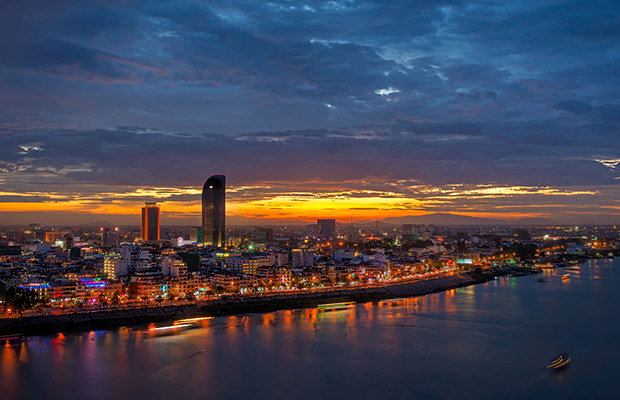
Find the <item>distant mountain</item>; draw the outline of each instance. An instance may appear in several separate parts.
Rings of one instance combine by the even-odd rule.
[[[450,226],[463,225],[505,225],[509,224],[506,220],[491,219],[446,213],[434,213],[422,215],[414,216],[392,217],[381,220],[387,223],[396,225],[409,224],[422,224],[427,225],[431,224],[436,225]]]
[[[557,225],[558,222],[550,219],[539,217],[523,218],[514,220],[494,219],[476,217],[446,213],[434,213],[416,216],[392,217],[381,220],[391,224],[399,225],[406,224],[419,224],[428,225],[430,224],[444,226],[462,226],[491,225],[538,226]]]
[[[367,220],[361,220],[359,221],[354,221],[352,225],[355,227],[368,228],[377,227],[377,221]],[[378,224],[380,228],[390,228],[394,227],[394,224],[389,223],[384,220],[378,220]],[[348,222],[345,223],[337,222],[337,228],[346,228],[352,224]]]
[[[226,225],[230,227],[233,226],[297,226],[303,226],[315,223],[317,221],[311,222],[300,220],[283,220],[264,218],[266,219],[256,218],[252,218],[240,216],[227,216],[226,221]],[[200,223],[198,220],[198,224]]]

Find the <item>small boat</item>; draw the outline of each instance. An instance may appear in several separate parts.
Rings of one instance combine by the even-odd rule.
[[[546,279],[542,277],[540,277],[536,278],[537,283],[538,282],[545,283],[548,281]]]
[[[0,336],[0,342],[4,342],[6,344],[16,344],[21,343],[24,339],[24,335],[22,334],[13,334],[11,335],[4,335]]]
[[[570,274],[565,274],[563,275],[562,275],[561,279],[564,280],[569,280],[570,278]]]
[[[174,322],[174,325],[185,324],[191,324],[201,322],[205,320],[209,320],[215,318],[213,317],[197,317],[193,318],[189,318],[178,320]]]
[[[566,269],[573,270],[580,270],[580,266],[570,266],[566,267]]]
[[[555,370],[560,369],[566,367],[570,364],[571,360],[571,358],[569,354],[565,352],[563,352],[554,359],[547,367],[549,369],[553,369]]]
[[[383,305],[395,305],[402,302],[408,300],[405,298],[397,298],[393,299],[388,299],[380,301],[379,305],[380,304]]]
[[[610,259],[614,259],[614,255],[611,251],[609,254],[608,252],[607,258]]]
[[[167,326],[149,328],[149,329],[143,332],[143,334],[148,335],[156,336],[161,335],[166,335],[173,334],[177,332],[195,328],[198,328],[200,325],[196,323],[186,323],[184,324],[175,324]]]
[[[343,302],[341,303],[336,303],[322,304],[317,306],[318,311],[334,311],[348,309],[354,307],[355,303],[356,302]]]

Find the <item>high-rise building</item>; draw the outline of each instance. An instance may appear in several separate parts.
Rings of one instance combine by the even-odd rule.
[[[102,241],[102,246],[105,247],[115,247],[119,245],[120,239],[119,228],[117,227],[112,230],[109,228],[103,228]]]
[[[290,255],[291,255],[290,260],[290,265],[292,268],[307,267],[312,267],[314,264],[314,252],[305,248],[300,248],[296,249],[292,249]]]
[[[142,209],[141,237],[143,241],[155,241],[160,240],[160,210],[156,203],[150,203],[148,201]]]
[[[148,250],[145,250],[137,246],[124,244],[120,248],[120,257],[123,259],[128,261],[128,268],[130,272],[141,269],[148,268],[150,263],[149,262],[150,255]]]
[[[33,236],[33,239],[43,241],[45,241],[45,232],[42,225],[37,223],[29,224],[30,230]]]
[[[202,243],[203,239],[203,228],[201,227],[191,227],[189,228],[189,232],[190,242],[193,243]]]
[[[121,276],[127,275],[129,272],[129,266],[130,262],[129,260],[120,258],[118,255],[109,255],[104,258],[104,274],[110,279],[117,279]]]
[[[204,184],[202,195],[202,229],[203,227],[202,244],[209,245],[220,247],[224,245],[225,241],[225,191],[226,177],[223,175],[212,175]]]
[[[335,237],[336,229],[336,223],[335,219],[317,219],[318,233],[319,237],[327,239]]]

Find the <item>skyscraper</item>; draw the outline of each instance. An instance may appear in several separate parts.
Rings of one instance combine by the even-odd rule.
[[[203,227],[202,243],[206,245],[211,245],[221,247],[225,242],[225,189],[226,177],[223,175],[212,175],[204,184],[202,195],[202,229]]]
[[[335,219],[317,219],[318,232],[318,236],[325,239],[334,238],[336,231],[336,223]]]
[[[149,203],[148,201],[142,209],[142,213],[141,236],[143,241],[153,241],[160,240],[160,210],[156,203]]]

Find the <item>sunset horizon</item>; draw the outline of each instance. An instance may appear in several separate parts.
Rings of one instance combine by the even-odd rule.
[[[0,44],[0,80],[3,84],[0,118],[0,224],[23,224],[31,222],[82,223],[100,217],[129,222],[144,202],[159,202],[165,222],[199,221],[201,184],[212,174],[228,175],[227,212],[231,219],[310,221],[321,216],[351,221],[440,212],[505,220],[544,218],[563,224],[620,224],[619,79],[615,23],[608,7],[570,2],[506,6],[473,2],[437,4],[430,3],[318,2],[312,5],[234,1],[217,4],[184,3],[112,4],[97,1],[87,4],[68,2],[64,8],[46,4],[33,8],[10,2],[0,17],[5,38]]]

